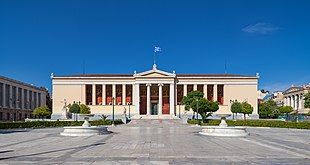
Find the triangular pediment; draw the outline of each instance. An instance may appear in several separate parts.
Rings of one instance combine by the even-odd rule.
[[[302,90],[302,87],[291,87],[282,93],[286,94],[284,93],[289,93],[297,91]]]
[[[150,70],[134,74],[134,77],[157,77],[155,78],[160,77],[174,77],[177,75],[174,72],[172,73],[167,72],[160,70],[157,69],[155,65],[155,68],[154,65],[152,70]]]

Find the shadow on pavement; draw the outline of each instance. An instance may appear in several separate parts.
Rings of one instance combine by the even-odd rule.
[[[80,150],[84,149],[88,147],[92,147],[102,145],[106,143],[96,143],[94,144],[88,145],[77,147],[68,148],[56,150],[49,151],[36,153],[31,154],[27,154],[14,156],[4,157],[0,157],[0,160],[4,160],[9,159],[18,158],[32,156],[41,155],[51,153],[59,152],[69,150],[76,149]],[[7,151],[10,152],[12,151]]]

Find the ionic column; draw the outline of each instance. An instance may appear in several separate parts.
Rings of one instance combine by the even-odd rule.
[[[151,91],[150,90],[151,84],[146,84],[147,88],[147,115],[150,115],[151,113],[151,108],[150,110],[151,107],[151,103],[150,105],[151,101]]]
[[[170,90],[169,88],[170,95],[169,93],[170,103],[169,101],[170,105],[170,115],[176,115],[174,114],[175,102],[175,93],[174,88],[175,90],[174,85],[175,84],[170,84]]]
[[[217,84],[214,84],[213,87],[213,101],[216,102],[217,100]]]
[[[193,86],[193,90],[196,91],[197,91],[197,84],[194,84]]]
[[[203,89],[204,94],[204,98],[208,99],[207,98],[207,84],[204,84]]]
[[[115,106],[116,102],[116,84],[112,84],[112,98],[114,98],[114,102],[112,99],[112,101]]]
[[[162,115],[162,88],[163,84],[158,84],[159,88],[159,101],[158,105],[159,103],[158,108],[158,115]]]
[[[106,84],[102,84],[102,105],[106,105]]]
[[[126,105],[126,84],[123,84],[122,87],[122,105]]]
[[[96,86],[94,83],[92,86],[92,105],[96,105]]]
[[[140,94],[139,85],[141,84],[136,84],[138,83],[134,84],[133,97],[134,95],[133,100],[134,103],[133,103],[135,107],[135,111],[139,113],[140,115],[140,108],[139,110],[140,102]]]
[[[187,94],[187,84],[184,84],[183,87],[183,96],[186,96]]]

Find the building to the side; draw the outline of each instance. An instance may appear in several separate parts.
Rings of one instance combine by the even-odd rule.
[[[23,120],[32,116],[32,111],[36,108],[42,106],[46,104],[46,98],[47,92],[46,88],[41,87],[37,87],[23,82],[11,79],[6,77],[0,76],[0,121],[16,121]]]
[[[292,86],[288,89],[283,92],[283,95],[284,101],[283,101],[285,106],[291,106],[295,111],[296,112],[300,114],[305,114],[309,112],[310,110],[310,108],[304,108],[304,95],[309,92],[310,92],[310,84],[306,85],[300,86]]]
[[[233,100],[237,100],[241,102],[246,101],[252,105],[254,109],[253,113],[249,118],[258,118],[257,99],[258,74],[254,76],[237,75],[229,74],[179,74],[162,71],[157,69],[155,64],[152,69],[144,72],[131,74],[89,74],[61,76],[52,75],[52,81],[53,111],[52,118],[57,119],[62,118],[63,111],[66,104],[81,103],[88,105],[91,109],[91,113],[96,114],[112,115],[112,108],[114,107],[116,116],[122,115],[126,109],[127,116],[130,108],[131,116],[142,118],[161,118],[178,117],[184,114],[184,107],[181,103],[183,97],[189,92],[196,90],[203,92],[206,99],[219,102],[219,110],[215,113],[230,113],[230,105]],[[187,112],[188,116],[193,112]]]

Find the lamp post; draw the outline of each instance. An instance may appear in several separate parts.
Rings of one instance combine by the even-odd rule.
[[[130,108],[131,102],[126,103],[128,104],[129,112],[129,118],[128,116],[129,120],[131,117]]]
[[[114,127],[114,102],[115,98],[113,96],[112,98],[112,124]]]
[[[198,98],[196,98],[196,117],[198,121]]]

